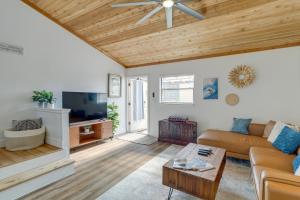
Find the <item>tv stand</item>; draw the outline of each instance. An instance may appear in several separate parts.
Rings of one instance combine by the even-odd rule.
[[[77,147],[96,142],[101,140],[108,139],[113,137],[112,126],[112,121],[110,120],[92,120],[90,121],[78,122],[70,124],[69,132],[70,138],[70,148],[74,148]],[[85,131],[86,126],[87,127],[91,127],[89,131]]]

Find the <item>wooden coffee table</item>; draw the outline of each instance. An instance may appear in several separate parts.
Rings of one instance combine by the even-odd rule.
[[[190,143],[179,152],[174,158],[183,158],[192,159],[196,157],[200,157],[202,159],[207,161],[212,164],[216,168],[201,172],[200,171],[182,170],[173,168],[173,159],[166,163],[163,167],[163,184],[170,187],[169,195],[168,199],[170,199],[174,188],[175,189],[187,193],[200,198],[212,200],[215,199],[219,184],[222,176],[226,161],[225,154],[226,153],[225,149],[213,147],[210,147],[214,153],[207,157],[198,155],[198,151],[200,147],[208,147],[208,146],[201,145]]]

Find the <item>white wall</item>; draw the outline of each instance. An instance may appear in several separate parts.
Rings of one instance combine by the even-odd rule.
[[[24,56],[7,53],[0,50],[0,142],[2,138],[2,130],[11,126],[11,119],[23,119],[32,116],[32,112],[27,111],[32,107],[31,99],[32,91],[38,89],[45,89],[54,91],[58,99],[58,105],[61,105],[61,91],[68,91],[99,92],[107,92],[107,77],[108,73],[120,74],[124,77],[125,73],[125,69],[70,33],[18,0],[1,0],[0,5],[0,42],[4,42],[17,45],[24,47]],[[125,132],[125,84],[123,84],[122,98],[111,99],[110,101],[114,101],[120,106],[121,124],[118,132]]]
[[[155,136],[158,136],[158,120],[166,118],[170,115],[175,114],[181,114],[188,115],[190,119],[198,122],[198,133],[208,128],[216,128],[228,130],[231,128],[233,117],[238,117],[253,118],[254,122],[266,123],[269,119],[280,120],[300,125],[300,46],[296,47],[244,54],[213,58],[151,66],[139,68],[135,68],[127,70],[127,76],[142,75],[148,75],[149,79],[149,93],[155,92],[155,98],[150,97],[150,133]],[[175,75],[179,74],[195,74],[194,105],[168,105],[159,103],[159,78],[163,75]],[[242,89],[238,89],[229,84],[227,77],[230,70],[240,64],[245,64],[254,67],[257,73],[257,80],[250,87]],[[219,78],[219,100],[203,100],[202,92],[203,82],[203,78]],[[228,106],[225,102],[225,96],[230,93],[236,93],[240,98],[240,103],[236,106]]]

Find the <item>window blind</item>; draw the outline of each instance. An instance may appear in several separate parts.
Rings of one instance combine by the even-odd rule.
[[[160,102],[163,103],[174,103],[181,104],[179,103],[186,104],[192,104],[193,102],[194,81],[194,75],[186,75],[182,76],[172,76],[162,77],[160,80]]]

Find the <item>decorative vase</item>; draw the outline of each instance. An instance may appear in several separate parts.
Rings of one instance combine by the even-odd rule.
[[[49,103],[48,106],[48,108],[53,109],[55,108],[55,103]]]
[[[38,107],[41,108],[47,108],[48,107],[48,103],[46,102],[38,102]]]
[[[88,128],[84,128],[84,132],[87,133],[91,132],[90,131],[90,129]]]

